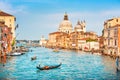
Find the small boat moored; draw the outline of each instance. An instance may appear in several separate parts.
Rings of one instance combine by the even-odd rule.
[[[38,69],[41,70],[47,70],[57,68],[61,66],[63,64],[61,63],[58,65],[52,66],[48,66],[40,67],[40,65],[35,67]]]
[[[8,54],[8,56],[19,56],[23,54],[19,52],[16,52]]]

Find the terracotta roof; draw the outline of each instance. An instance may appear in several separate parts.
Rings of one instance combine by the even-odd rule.
[[[0,10],[0,16],[13,16],[13,15],[6,13]]]
[[[56,34],[62,34],[60,33],[64,34],[68,34],[64,32],[52,32],[54,33],[49,33],[49,35]]]
[[[109,19],[106,21],[111,21],[115,19]]]

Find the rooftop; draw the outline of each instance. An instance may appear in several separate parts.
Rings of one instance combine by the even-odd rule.
[[[0,10],[0,16],[14,16],[12,15],[7,13]]]

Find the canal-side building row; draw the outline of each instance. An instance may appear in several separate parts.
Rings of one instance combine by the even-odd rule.
[[[11,52],[13,48],[12,43],[13,45],[13,40],[15,37],[15,22],[16,18],[12,15],[7,13],[0,10],[0,60],[2,56],[6,57],[6,54]]]
[[[12,39],[10,43],[10,44],[7,45],[14,45],[15,43],[15,28],[16,30],[15,24],[16,18],[12,15],[7,13],[0,10],[0,22],[3,22],[5,26],[6,25],[9,29],[10,27],[12,34]],[[12,50],[12,49],[11,48],[11,50]]]
[[[0,61],[3,61],[1,60],[6,58],[6,54],[11,52],[12,50],[11,42],[12,38],[12,29],[6,25],[5,26],[4,21],[0,21]]]
[[[104,22],[103,36],[104,38],[104,54],[113,55],[120,55],[120,18],[112,18],[114,19],[110,19]]]
[[[97,41],[97,37],[99,37],[95,34],[97,33],[91,32],[86,32],[86,22],[84,21],[78,21],[73,30],[72,24],[69,20],[68,17],[69,16],[65,13],[63,21],[61,22],[59,26],[58,31],[54,32],[49,34],[49,39],[47,43],[47,47],[54,47],[52,48],[56,47],[70,49],[77,49],[86,50],[84,49],[88,50],[86,51],[94,49],[98,50],[99,48],[99,42]]]

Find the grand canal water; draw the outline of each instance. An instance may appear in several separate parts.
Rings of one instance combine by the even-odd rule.
[[[58,53],[53,52],[52,49],[42,48],[30,48],[34,51],[30,52],[29,52],[23,55],[14,57],[10,57],[4,67],[0,63],[0,80],[120,80],[120,72],[116,72],[115,65],[115,60],[109,57],[105,56],[95,55],[88,53],[80,52],[76,51],[60,50],[60,52]],[[43,71],[36,69],[36,66],[39,64],[41,64],[41,66],[48,65],[56,65],[60,63],[61,61],[62,63],[63,64],[59,68],[48,70],[43,70]],[[37,56],[37,59],[33,61],[31,61],[31,57],[33,56]]]

